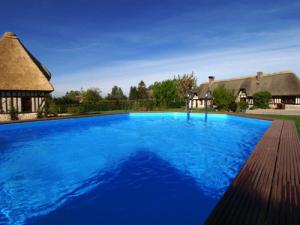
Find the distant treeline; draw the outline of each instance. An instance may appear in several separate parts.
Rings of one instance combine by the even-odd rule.
[[[178,75],[173,78],[159,82],[155,82],[147,87],[145,83],[141,80],[137,86],[131,86],[130,89],[129,96],[126,96],[121,88],[117,86],[112,87],[111,93],[104,97],[101,94],[101,89],[97,88],[90,88],[86,90],[73,90],[69,91],[62,97],[50,97],[48,101],[48,114],[69,113],[76,114],[99,111],[122,110],[146,111],[158,109],[177,108],[184,106],[186,103],[187,93],[197,91],[196,78],[193,72],[189,74]]]

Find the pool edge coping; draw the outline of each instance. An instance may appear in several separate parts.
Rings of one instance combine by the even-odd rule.
[[[32,122],[50,121],[57,120],[69,119],[94,117],[103,116],[120,115],[124,115],[132,113],[186,113],[186,112],[166,111],[151,111],[147,112],[120,112],[116,113],[98,114],[78,115],[66,116],[60,116],[54,117],[40,118],[34,119],[20,120],[0,121],[0,127],[1,125],[10,124],[14,124]],[[237,113],[223,112],[215,112],[207,114],[219,114],[235,116],[256,119],[272,121],[276,120],[277,119],[273,118],[261,116],[246,114]],[[205,113],[195,112],[191,112],[194,114],[203,114]]]

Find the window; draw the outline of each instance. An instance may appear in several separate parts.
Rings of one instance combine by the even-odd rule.
[[[280,98],[282,99],[282,103],[287,104],[295,104],[295,97],[291,96],[287,96]]]
[[[31,112],[32,110],[32,105],[31,98],[29,97],[22,97],[21,105],[22,107],[22,112]]]

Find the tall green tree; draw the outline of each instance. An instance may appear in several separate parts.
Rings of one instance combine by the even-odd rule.
[[[115,85],[112,89],[110,94],[108,94],[107,99],[114,100],[120,100],[128,98],[123,94],[123,93],[122,89],[120,87],[116,86]]]
[[[235,102],[235,97],[234,92],[235,91],[231,90],[221,87],[217,87],[213,92],[213,104],[216,105],[218,110],[224,111],[228,111],[231,103]]]
[[[72,90],[68,92],[67,91],[64,97],[66,102],[67,100],[68,104],[78,104],[80,102],[81,96],[81,91]]]
[[[80,100],[81,96],[81,91],[76,91],[72,90],[67,92],[66,93],[65,95],[61,97],[57,97],[53,98],[53,102],[58,105],[69,105],[78,104]]]
[[[90,88],[86,90],[87,91],[82,90],[82,103],[86,105],[92,105],[97,103],[102,99],[101,92],[99,88]]]
[[[175,103],[179,98],[179,94],[177,88],[176,81],[174,80],[164,80],[166,81],[159,82],[155,82],[152,88],[153,92],[153,96],[156,104],[158,106],[170,107],[172,103]]]
[[[143,82],[145,81],[140,81],[140,84],[139,82],[137,90],[138,92],[138,99],[147,99],[148,97],[147,88],[145,83]]]
[[[138,98],[138,91],[136,86],[132,86],[130,87],[129,98],[131,100],[137,100]]]
[[[193,72],[189,74],[178,75],[175,78],[178,91],[181,98],[181,99],[185,99],[189,91],[194,91],[196,90],[196,86],[197,80],[194,74],[194,72]]]
[[[78,101],[78,100],[81,95],[81,91],[73,90],[66,92],[65,97],[69,99],[74,101]]]

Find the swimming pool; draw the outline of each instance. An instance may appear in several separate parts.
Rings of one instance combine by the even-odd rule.
[[[93,224],[126,224],[133,225],[162,224],[202,224],[236,175],[271,122],[262,120],[252,119],[219,114],[209,114],[206,122],[203,114],[191,114],[189,121],[184,113],[137,113],[62,120],[4,125],[0,125],[0,224],[22,225],[27,224],[62,224],[66,225]]]

